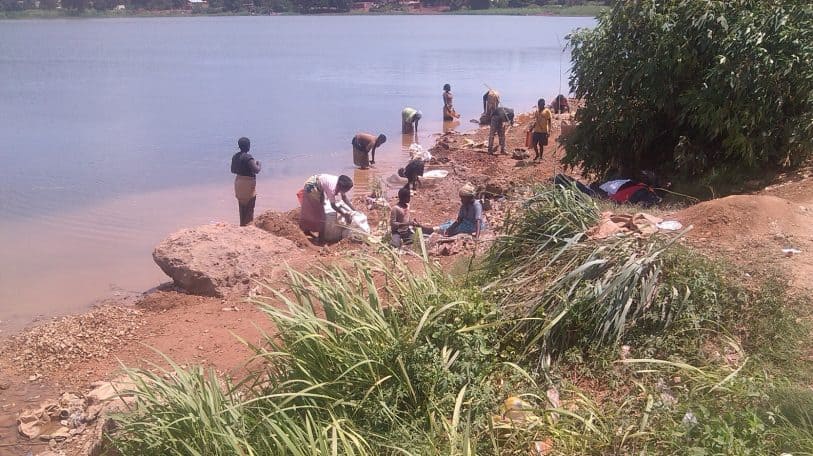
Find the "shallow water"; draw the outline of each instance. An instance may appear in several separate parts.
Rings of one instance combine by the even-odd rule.
[[[0,185],[0,330],[10,332],[39,315],[49,316],[82,310],[95,300],[128,291],[143,291],[167,279],[150,259],[153,246],[172,230],[211,221],[238,221],[228,164],[239,136],[252,138],[252,152],[264,165],[258,181],[257,211],[293,208],[296,190],[309,175],[320,172],[345,173],[363,182],[370,173],[353,170],[350,140],[357,131],[386,134],[389,140],[379,152],[377,169],[388,172],[405,162],[403,147],[412,142],[400,134],[400,110],[407,105],[423,110],[419,142],[428,147],[441,129],[442,85],[450,82],[464,130],[479,116],[485,84],[501,90],[503,103],[519,112],[531,110],[540,96],[550,99],[566,86],[569,55],[561,50],[565,35],[575,27],[592,27],[592,18],[437,16],[337,17],[218,17],[19,21],[0,22]]]

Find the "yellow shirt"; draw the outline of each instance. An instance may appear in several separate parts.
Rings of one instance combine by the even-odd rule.
[[[549,133],[552,116],[551,112],[548,108],[544,108],[542,111],[537,110],[534,115],[535,122],[533,131],[536,133]]]

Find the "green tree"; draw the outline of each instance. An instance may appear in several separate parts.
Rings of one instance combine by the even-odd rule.
[[[805,0],[732,0],[724,1],[686,0],[667,2],[650,0],[616,2],[611,10],[600,18],[597,28],[577,31],[568,37],[572,52],[573,69],[570,84],[574,93],[586,103],[576,116],[580,122],[574,132],[565,139],[565,162],[597,173],[616,167],[632,172],[646,168],[669,175],[692,176],[724,170],[756,171],[767,166],[783,166],[801,162],[813,148],[813,6]]]
[[[479,10],[486,9],[490,8],[491,4],[490,0],[469,0],[469,7],[474,10]]]

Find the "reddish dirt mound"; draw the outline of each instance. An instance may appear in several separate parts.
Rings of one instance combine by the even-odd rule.
[[[254,225],[261,229],[277,236],[285,238],[294,242],[297,246],[302,248],[309,247],[314,247],[308,236],[303,233],[299,226],[299,209],[295,209],[287,212],[281,212],[267,211],[258,216],[254,221]]]
[[[698,204],[676,213],[672,217],[686,225],[694,225],[694,229],[689,233],[688,241],[703,250],[723,255],[752,272],[766,272],[776,268],[790,274],[796,286],[809,287],[813,277],[813,211],[796,203],[775,196],[753,195],[735,195]],[[799,252],[786,253],[782,249],[795,249]]]
[[[685,225],[695,225],[694,236],[710,236],[716,238],[737,238],[767,236],[782,238],[796,234],[810,233],[810,219],[799,206],[787,200],[772,196],[735,195],[705,202],[692,206],[677,213],[676,217]]]

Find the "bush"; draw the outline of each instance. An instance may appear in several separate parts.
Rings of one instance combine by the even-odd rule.
[[[813,143],[813,4],[792,0],[674,1],[641,0],[615,3],[611,11],[600,18],[597,28],[578,31],[569,36],[573,65],[570,85],[576,96],[584,99],[586,105],[578,111],[579,125],[565,141],[566,149],[565,162],[599,174],[615,167],[629,173],[651,168],[669,176],[692,176],[727,169],[749,172],[799,163],[809,154]]]

